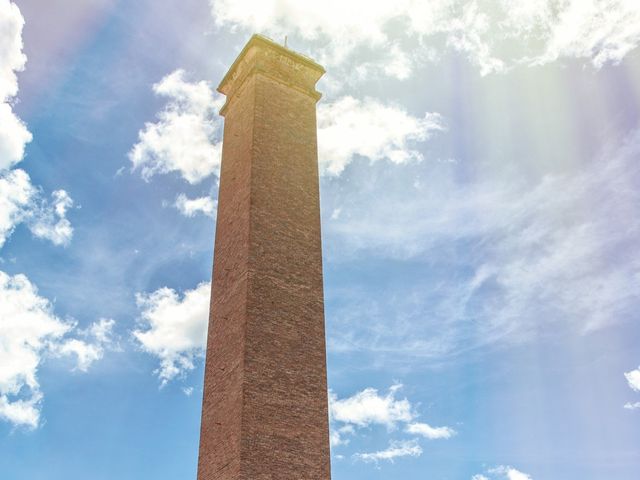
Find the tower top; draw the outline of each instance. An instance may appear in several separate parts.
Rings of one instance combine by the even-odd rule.
[[[255,74],[262,74],[311,96],[318,100],[321,95],[315,88],[315,84],[326,71],[323,67],[308,57],[283,46],[262,35],[254,34],[242,50],[217,88],[218,92],[227,96],[227,102],[220,112],[222,115],[235,93],[239,92],[246,79]]]

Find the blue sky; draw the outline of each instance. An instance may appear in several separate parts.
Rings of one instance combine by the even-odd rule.
[[[332,471],[334,479],[587,480],[636,480],[640,472],[640,110],[640,8],[634,0],[542,0],[517,2],[474,0],[367,2],[226,1],[0,0],[0,479],[195,479],[210,275],[212,262],[222,119],[216,113],[223,99],[214,89],[252,33],[262,33],[318,60],[328,71],[319,84],[318,125],[332,441]]]

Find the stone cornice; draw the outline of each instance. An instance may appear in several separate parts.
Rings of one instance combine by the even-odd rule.
[[[225,110],[248,78],[255,74],[261,74],[301,92],[309,95],[317,101],[321,95],[315,88],[315,84],[325,72],[324,68],[309,58],[286,48],[261,35],[253,35],[241,52],[219,85],[217,90],[227,96],[227,101],[220,113],[224,115]]]

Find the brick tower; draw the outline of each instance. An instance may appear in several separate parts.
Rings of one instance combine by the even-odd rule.
[[[314,61],[255,34],[239,55],[217,89],[228,98],[220,113],[225,117],[224,136],[215,245],[211,308],[207,348],[198,472],[198,480],[329,480],[330,472],[323,295],[316,126],[316,104],[320,97],[314,86],[325,70]]]

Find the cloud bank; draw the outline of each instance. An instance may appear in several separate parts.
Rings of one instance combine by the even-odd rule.
[[[418,0],[400,0],[392,2],[372,2],[365,0],[342,2],[337,0],[315,3],[301,0],[211,0],[211,10],[216,24],[222,27],[265,33],[279,40],[287,34],[309,43],[313,56],[329,67],[374,66],[380,73],[404,79],[416,65],[436,59],[447,49],[467,56],[483,75],[505,71],[518,65],[529,66],[543,65],[563,58],[586,60],[596,68],[620,61],[640,43],[640,5],[633,0],[539,0],[523,2],[513,2],[506,0],[438,0],[426,2]]]
[[[74,356],[77,370],[87,371],[91,364],[103,357],[104,349],[111,343],[112,320],[102,320],[85,332],[77,330],[75,322],[61,320],[55,314],[49,301],[39,295],[37,289],[25,275],[10,275],[0,270],[0,419],[18,426],[35,428],[39,425],[43,397],[37,376],[38,367],[48,357]],[[53,192],[51,201],[45,199],[40,189],[32,185],[30,177],[24,170],[13,167],[24,159],[26,145],[33,139],[24,123],[13,113],[12,102],[18,93],[18,82],[16,73],[24,69],[27,59],[23,52],[22,32],[24,20],[17,5],[7,0],[0,0],[0,248],[2,248],[18,224],[25,223],[35,237],[46,239],[57,245],[67,245],[72,238],[73,229],[65,214],[74,203],[66,191],[58,190]]]
[[[23,169],[11,169],[24,159],[26,145],[33,139],[24,122],[13,113],[12,102],[18,93],[18,80],[16,74],[24,69],[27,59],[23,52],[22,32],[24,25],[24,20],[17,5],[7,0],[0,0],[0,249],[17,225],[25,222],[36,237],[45,238],[57,245],[67,245],[73,235],[73,229],[66,217],[67,210],[73,203],[67,192],[60,190],[53,192],[53,202],[46,201],[39,189],[32,185],[29,175]]]

